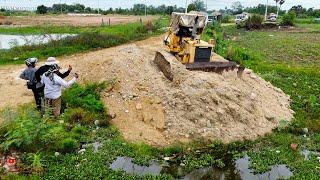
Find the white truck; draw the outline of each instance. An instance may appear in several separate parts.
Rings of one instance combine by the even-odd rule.
[[[241,13],[243,14],[239,14],[235,16],[235,22],[237,26],[242,26],[247,19],[248,19],[250,14],[245,12]]]

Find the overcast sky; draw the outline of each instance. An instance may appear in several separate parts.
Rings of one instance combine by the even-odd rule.
[[[61,0],[62,3],[72,4],[77,3],[85,4],[86,6],[95,7],[93,8],[99,7],[103,9],[120,7],[125,8],[129,8],[133,6],[133,4],[140,3],[146,3],[149,5],[155,5],[155,6],[163,4],[168,5],[176,5],[180,7],[185,7],[185,0]],[[60,0],[0,0],[0,6],[8,6],[31,7],[35,7],[38,5],[43,4],[47,6],[51,6],[52,4],[60,2]],[[207,0],[208,9],[220,9],[226,7],[231,7],[232,3],[236,1],[240,1],[245,7],[250,6],[254,6],[260,3],[266,3],[268,0]],[[286,2],[283,6],[283,9],[288,9],[295,5],[303,5],[303,7],[310,8],[312,7],[320,9],[320,0],[286,0]],[[269,0],[269,4],[275,5],[274,0]],[[192,0],[188,0],[189,2]]]

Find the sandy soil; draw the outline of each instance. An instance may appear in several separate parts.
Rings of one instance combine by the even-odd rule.
[[[7,17],[6,20],[11,22],[15,25],[29,26],[42,25],[52,25],[61,26],[65,25],[80,26],[100,26],[102,22],[103,21],[107,26],[110,18],[110,21],[111,25],[127,23],[140,21],[140,17],[144,22],[147,19],[153,19],[157,17],[155,16],[147,16],[149,17],[141,16],[137,16],[115,15],[111,15],[91,16],[69,15],[39,15],[35,16],[17,16]]]
[[[225,73],[221,75],[216,73],[188,71],[180,64],[176,64],[175,74],[173,83],[166,79],[153,62],[155,51],[161,49],[162,37],[155,37],[146,40],[107,49],[61,58],[61,65],[66,68],[70,63],[80,75],[80,82],[95,81],[116,80],[116,84],[111,92],[103,92],[103,99],[107,106],[110,113],[117,116],[111,121],[122,133],[124,138],[132,142],[142,142],[157,146],[164,146],[179,142],[187,142],[198,138],[213,139],[219,139],[225,142],[229,142],[234,140],[253,139],[268,133],[279,124],[280,119],[291,120],[293,112],[289,109],[290,98],[282,92],[247,69],[241,79],[233,72]],[[32,101],[31,93],[24,87],[24,82],[16,78],[24,66],[5,66],[0,68],[0,86],[1,100],[0,109],[8,105],[14,106]]]

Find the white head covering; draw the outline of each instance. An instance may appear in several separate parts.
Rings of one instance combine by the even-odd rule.
[[[45,63],[45,65],[52,65],[60,63],[59,62],[58,59],[57,61],[55,57],[49,57]]]

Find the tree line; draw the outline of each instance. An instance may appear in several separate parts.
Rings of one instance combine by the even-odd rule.
[[[89,7],[85,7],[85,5],[81,4],[75,4],[71,5],[65,4],[54,4],[50,7],[46,7],[48,6],[41,5],[37,7],[37,13],[39,14],[54,13],[52,14],[65,13],[91,13],[112,14],[116,14],[137,15],[144,15],[146,10],[149,15],[154,15],[159,14],[163,15],[166,14],[170,14],[173,12],[184,12],[185,10],[184,8],[175,6],[171,6],[161,5],[156,7],[151,5],[146,7],[146,5],[144,4],[136,4],[131,8],[110,8],[106,10],[98,9],[94,9]]]
[[[161,15],[170,14],[173,12],[185,12],[185,8],[181,7],[161,5],[156,7],[151,5],[146,7],[146,4],[134,4],[132,8],[110,8],[106,10],[99,9],[95,9],[88,7],[82,4],[75,4],[71,5],[65,4],[53,4],[50,8],[43,5],[37,7],[37,13],[41,14],[52,13],[56,14],[59,13],[90,13],[113,14],[138,15],[144,15],[146,10],[148,15]],[[246,12],[254,14],[258,14],[262,15],[265,14],[266,4],[260,4],[256,6],[250,7],[244,7],[238,0],[232,4],[231,8],[220,9],[219,12],[223,14],[232,15],[239,14],[243,12]],[[302,7],[301,4],[293,7],[288,11],[296,14],[296,16],[301,18],[306,17],[320,17],[320,9],[315,9],[311,8],[307,9]],[[188,12],[193,11],[206,11],[206,6],[203,0],[194,0],[189,4],[187,8]],[[283,15],[287,12],[285,10],[281,10],[281,6],[285,3],[285,0],[273,0],[277,3],[275,6],[269,5],[268,8],[268,13],[273,13]],[[207,10],[210,15],[213,11]]]

